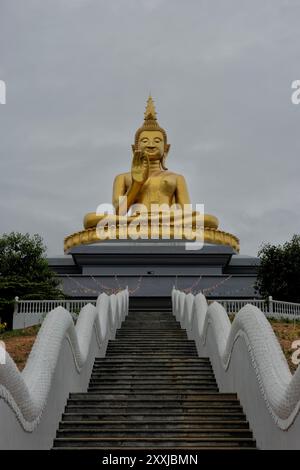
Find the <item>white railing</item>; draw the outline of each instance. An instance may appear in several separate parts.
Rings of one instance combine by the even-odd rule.
[[[216,299],[216,301],[222,305],[228,314],[236,314],[243,307],[248,304],[255,306],[261,310],[268,318],[275,317],[273,318],[294,319],[300,319],[300,304],[296,303],[273,300],[271,296],[267,300],[257,299]],[[208,299],[208,304],[210,304],[214,301]]]
[[[280,317],[294,319],[292,318],[299,317],[300,319],[300,304],[298,303],[287,302],[281,301],[276,301],[272,300],[270,306],[271,307],[270,316],[274,315]]]
[[[89,304],[96,305],[96,299],[78,299],[74,300],[70,299],[41,300],[20,300],[17,296],[15,299],[15,304],[13,320],[13,329],[17,329],[24,328],[42,323],[48,312],[60,306],[68,310],[74,319],[85,305]]]
[[[234,299],[230,300],[224,299],[219,299],[211,300],[207,299],[208,303],[209,304],[210,304],[215,301],[216,301],[222,305],[229,315],[230,314],[234,314],[238,313],[239,310],[246,305],[249,304],[253,305],[257,307],[263,312],[268,315],[269,310],[269,306],[267,301],[258,299]]]

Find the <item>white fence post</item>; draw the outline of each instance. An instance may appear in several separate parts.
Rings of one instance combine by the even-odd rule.
[[[273,316],[273,300],[272,296],[269,296],[268,299],[269,311],[269,315],[272,316]]]
[[[17,314],[18,312],[19,301],[19,297],[17,296],[15,296],[14,303],[14,314]]]

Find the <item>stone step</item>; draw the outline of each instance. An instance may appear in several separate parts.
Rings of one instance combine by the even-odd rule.
[[[138,355],[142,354],[148,356],[154,356],[154,358],[160,357],[164,357],[166,355],[171,355],[171,357],[177,357],[178,355],[193,358],[197,358],[197,354],[195,349],[189,348],[184,348],[180,347],[171,349],[166,347],[159,347],[157,348],[153,347],[149,348],[145,346],[139,348],[134,346],[125,348],[115,347],[108,346],[107,351],[107,357],[110,357],[112,355],[124,355],[124,357],[132,355]]]
[[[145,387],[162,385],[167,386],[179,385],[182,384],[186,386],[201,385],[209,383],[216,384],[215,378],[213,374],[200,376],[201,378],[196,377],[188,376],[186,378],[182,376],[172,375],[171,374],[162,376],[156,375],[147,375],[149,376],[141,375],[142,376],[134,375],[110,374],[106,375],[96,374],[92,374],[89,384],[118,385],[144,385]]]
[[[134,346],[125,348],[115,347],[108,346],[107,351],[107,357],[110,357],[112,355],[124,355],[125,357],[128,355],[141,355],[152,356],[156,357],[159,356],[170,355],[176,357],[179,355],[183,355],[186,357],[197,357],[196,349],[188,348],[181,348],[183,347],[173,348],[173,349],[161,346],[157,348],[153,347],[149,348],[147,346],[138,348]]]
[[[94,410],[87,412],[83,410],[78,410],[75,406],[73,411],[65,411],[63,414],[63,420],[77,420],[81,419],[86,420],[101,420],[114,419],[127,421],[132,420],[143,422],[150,419],[153,420],[166,422],[168,420],[176,420],[181,419],[185,421],[195,420],[196,421],[213,421],[211,420],[221,421],[225,420],[236,421],[246,420],[243,411],[219,409],[213,409],[213,411],[204,409],[195,409],[193,413],[185,413],[185,410],[179,408],[146,409],[142,409],[140,413],[138,409],[119,408],[121,407],[107,409],[107,407],[103,407],[102,411],[96,411]]]
[[[172,387],[178,387],[182,386],[188,390],[191,387],[202,387],[208,385],[216,385],[216,382],[214,378],[210,379],[198,379],[198,381],[194,381],[192,382],[188,381],[184,382],[180,381],[163,381],[159,382],[150,381],[148,382],[135,380],[127,381],[116,380],[109,383],[106,381],[96,378],[91,377],[89,384],[91,386],[102,386],[108,389],[111,387],[112,390],[116,387],[136,387],[145,389],[149,390],[152,386],[154,391],[160,387],[165,390],[167,388],[172,391]]]
[[[169,306],[167,305],[160,307],[156,305],[154,306],[143,306],[142,308],[140,307],[131,306],[129,307],[129,311],[130,315],[136,315],[142,313],[158,313],[162,314],[165,312],[172,312],[172,308],[171,303]]]
[[[129,307],[129,314],[130,318],[132,316],[147,315],[151,314],[152,315],[165,315],[166,313],[170,315],[171,314],[172,316],[172,308],[171,304],[168,308],[168,306],[161,307],[163,308],[153,307],[133,308]]]
[[[128,338],[128,339],[133,338],[141,339],[146,338],[152,339],[154,340],[158,338],[165,338],[186,340],[191,341],[187,336],[186,332],[179,332],[176,330],[165,329],[160,328],[156,330],[143,330],[139,329],[135,330],[125,330],[119,333],[117,331],[113,340],[117,339],[119,340],[123,339]]]
[[[140,339],[136,338],[130,342],[128,337],[123,339],[110,340],[107,345],[115,345],[126,346],[130,345],[134,342],[135,345],[142,346],[146,345],[149,347],[153,345],[156,346],[160,344],[161,344],[161,339],[153,339],[155,338],[145,339],[146,338]],[[184,339],[169,338],[165,343],[169,346],[190,346],[195,347],[195,342],[190,340]]]
[[[197,360],[197,354],[192,351],[188,352],[180,351],[169,352],[165,351],[146,351],[142,353],[142,351],[136,352],[132,352],[128,351],[123,353],[119,351],[109,351],[106,356],[107,360],[118,360],[121,362],[123,356],[125,362],[130,360],[137,363],[148,363],[158,361],[165,362],[166,364],[172,360],[176,360],[180,363],[181,359],[183,361],[182,364],[183,365],[188,363],[187,359],[193,360]]]
[[[175,394],[175,397],[184,397],[185,400],[196,401],[199,403],[204,403],[206,407],[208,405],[215,403],[221,403],[226,404],[230,403],[239,404],[236,394],[232,393],[199,393],[195,394],[183,394]],[[90,394],[86,392],[87,393],[69,393],[69,400],[80,400],[97,402],[97,400],[102,400],[103,396],[99,394],[99,396],[95,395],[90,396]],[[160,400],[164,402],[164,397],[161,397]],[[137,400],[134,396],[133,401]]]
[[[178,349],[183,349],[197,351],[195,343],[189,343],[186,341],[180,341],[172,343],[168,341],[154,341],[150,342],[144,341],[136,342],[138,341],[132,341],[122,342],[118,340],[111,342],[107,345],[107,349],[115,348],[122,349],[130,349],[134,348],[143,350],[144,349],[151,349],[155,350],[159,348],[159,349],[163,349],[167,348],[171,351]]]
[[[163,393],[167,396],[175,394],[173,392],[182,393],[187,393],[208,392],[206,391],[217,392],[219,388],[214,384],[206,384],[204,385],[195,386],[191,387],[177,386],[167,386],[159,388],[149,387],[148,388],[136,386],[130,386],[126,387],[118,386],[112,386],[107,388],[100,385],[91,385],[87,388],[89,393],[100,393],[111,396],[116,395],[120,395],[124,398],[131,394],[134,396],[139,395],[143,395],[150,399],[154,396],[159,395]]]
[[[129,312],[125,320],[128,321],[139,320],[140,318],[148,320],[149,322],[153,321],[164,320],[162,321],[167,320],[171,321],[172,320],[177,321],[176,317],[174,315],[169,312],[163,311],[165,312],[143,312],[137,313],[139,312],[133,313]]]
[[[158,308],[150,309],[148,308],[139,310],[135,309],[133,310],[129,309],[129,313],[127,317],[127,318],[131,318],[138,317],[143,315],[152,317],[153,316],[162,317],[166,316],[171,318],[175,318],[175,317],[172,313],[172,308],[170,305],[170,308],[156,309]]]
[[[119,329],[123,331],[132,328],[139,328],[145,330],[145,331],[149,330],[162,328],[165,329],[169,328],[173,330],[177,330],[180,331],[181,329],[180,323],[175,320],[157,320],[149,321],[149,319],[139,320],[131,320],[127,319],[122,323],[122,327]]]
[[[131,317],[143,315],[159,315],[161,316],[166,315],[173,316],[172,312],[172,308],[170,304],[170,307],[165,306],[161,308],[156,308],[158,307],[153,308],[145,307],[141,309],[135,308],[129,308],[129,313],[128,317]]]
[[[175,333],[186,334],[186,330],[182,329],[179,322],[164,322],[150,323],[146,320],[142,322],[128,322],[126,321],[122,323],[122,327],[116,330],[116,334],[121,333],[133,331],[134,333],[137,329],[146,332],[150,332],[156,331],[166,333],[170,332]]]
[[[169,318],[171,317],[163,318],[152,318],[154,319],[146,318],[133,318],[127,317],[125,321],[123,322],[122,326],[122,330],[131,327],[140,327],[146,329],[158,328],[161,326],[165,327],[165,328],[169,326],[172,328],[180,328],[180,324],[176,319],[175,317]]]
[[[162,332],[163,333],[170,333],[174,334],[181,333],[186,333],[186,330],[180,330],[178,324],[162,323],[157,323],[157,325],[151,324],[153,325],[145,325],[145,323],[137,324],[139,323],[134,323],[130,324],[124,324],[122,327],[122,334],[129,333],[133,333],[137,334],[141,332],[145,334],[153,334]],[[116,330],[116,334],[117,334],[119,330]]]
[[[105,397],[125,399],[132,395],[136,400],[145,399],[151,400],[154,397],[164,394],[166,398],[174,396],[174,393],[181,394],[208,392],[218,392],[218,386],[211,384],[213,385],[205,385],[196,387],[192,387],[188,388],[176,386],[170,387],[161,387],[161,389],[156,389],[133,387],[111,387],[107,389],[101,386],[91,385],[88,389],[88,393],[94,393],[103,394]]]
[[[139,333],[133,332],[122,332],[116,333],[115,339],[118,340],[129,340],[133,339],[142,340],[146,339],[153,340],[158,340],[162,339],[171,340],[188,340],[189,342],[186,332],[181,332],[183,333],[177,332],[163,331],[159,330],[161,331],[156,333],[157,334],[152,333],[140,332]]]
[[[121,351],[119,352],[134,351],[141,352],[145,351],[149,352],[153,351],[158,352],[156,351],[163,352],[167,351],[169,352],[178,351],[189,352],[191,351],[196,353],[197,351],[195,344],[180,344],[182,343],[174,344],[163,344],[158,341],[157,343],[152,343],[152,344],[144,342],[142,343],[133,343],[135,342],[125,344],[113,343],[108,344],[107,351]]]
[[[157,332],[163,332],[176,333],[180,331],[178,325],[171,323],[173,324],[164,323],[160,323],[156,325],[145,325],[145,323],[134,323],[130,324],[124,324],[122,327],[122,332],[125,333],[129,332],[132,333],[138,333],[140,332],[153,334]]]
[[[219,409],[241,409],[239,401],[233,402],[235,401],[225,401],[212,400],[209,404],[205,401],[189,400],[180,400],[171,395],[167,396],[162,399],[158,396],[154,394],[149,398],[146,398],[145,395],[138,394],[129,394],[134,396],[128,397],[128,393],[125,397],[119,396],[123,394],[116,394],[115,398],[110,394],[88,393],[89,399],[79,398],[73,398],[69,399],[67,406],[94,406],[100,408],[109,404],[113,407],[132,407],[136,406],[140,408],[144,406],[151,409],[156,408],[170,407],[173,408],[177,406],[180,408],[188,408],[207,409],[212,410],[216,408]],[[133,397],[137,395],[141,396],[138,400]],[[216,393],[212,391],[212,395]]]
[[[147,387],[152,386],[168,385],[170,386],[182,384],[187,386],[190,385],[216,384],[215,378],[213,374],[200,376],[190,377],[185,378],[176,374],[167,376],[151,375],[147,377],[134,375],[135,376],[131,376],[110,375],[104,377],[98,374],[92,374],[90,381],[90,384],[94,384],[98,383],[101,384],[107,384],[116,385],[117,383],[121,385],[144,385]]]
[[[180,365],[187,363],[191,363],[193,362],[197,364],[207,364],[211,365],[211,363],[209,359],[201,357],[183,357],[179,359],[175,357],[171,358],[166,361],[167,364],[172,364],[178,362],[180,363]],[[110,359],[106,357],[97,357],[94,363],[95,365],[109,362]],[[134,364],[139,362],[141,361],[145,362],[145,361],[142,357],[140,361],[139,360],[138,358],[134,359]],[[129,361],[133,361],[130,357],[128,358],[124,357],[124,362]],[[153,361],[159,361],[159,358],[153,358]],[[122,362],[122,359],[119,359],[119,362]]]
[[[167,334],[177,334],[182,336],[186,335],[186,330],[181,330],[180,324],[174,323],[168,325],[165,323],[159,323],[156,325],[150,325],[146,322],[137,324],[122,323],[122,328],[116,329],[116,335],[123,335],[127,333],[137,334],[137,329],[145,334],[149,333],[150,334],[160,333]]]
[[[179,322],[175,321],[157,321],[149,322],[149,320],[137,321],[132,321],[126,320],[122,324],[122,326],[116,330],[116,333],[121,332],[138,329],[144,331],[144,332],[156,330],[159,331],[161,330],[165,332],[169,331],[182,333],[186,333],[186,330],[182,329]]]
[[[150,353],[154,352],[165,353],[165,352],[172,353],[177,351],[191,353],[196,354],[197,352],[195,345],[173,344],[175,345],[161,344],[149,344],[145,343],[139,344],[134,343],[125,345],[119,344],[109,344],[107,347],[107,352],[119,351],[120,353],[124,352],[126,355],[126,352],[136,352],[138,353],[143,352]]]
[[[173,320],[168,322],[164,321],[165,322],[161,322],[157,319],[155,324],[155,322],[149,322],[149,318],[141,321],[133,320],[135,321],[129,321],[129,318],[122,323],[121,328],[116,329],[116,332],[122,332],[125,330],[130,329],[130,327],[139,327],[145,331],[152,328],[157,329],[161,326],[165,329],[166,326],[170,327],[172,330],[185,333],[185,330],[181,328],[180,324],[181,323]]]
[[[99,358],[95,362],[95,366],[99,365],[108,364],[119,364],[123,365],[129,364],[134,366],[152,364],[150,365],[157,366],[162,365],[170,367],[178,365],[181,367],[188,365],[194,365],[198,366],[203,365],[211,367],[210,361],[204,361],[197,357],[184,357],[180,358],[174,357],[169,358],[159,357],[154,357],[147,360],[141,357],[134,358],[130,356],[126,356],[122,358],[112,357]]]
[[[130,342],[127,340],[116,340],[108,342],[108,347],[118,347],[123,349],[135,347],[140,348],[145,348],[143,347],[151,348],[166,347],[170,350],[176,348],[187,348],[196,349],[195,342],[189,342],[186,340],[168,341],[164,342],[158,341],[144,341],[146,340],[138,341],[134,341]]]
[[[107,348],[131,349],[134,347],[138,349],[142,349],[146,348],[155,350],[159,348],[166,348],[170,350],[175,350],[179,348],[182,349],[190,349],[194,351],[197,351],[195,344],[189,343],[186,341],[173,342],[157,340],[156,342],[152,342],[142,341],[138,342],[132,341],[120,342],[122,341],[118,340],[108,344]]]
[[[117,374],[123,375],[136,376],[140,377],[144,375],[149,378],[159,376],[167,377],[170,376],[180,376],[187,377],[185,376],[200,377],[198,376],[205,377],[209,375],[213,375],[214,377],[213,371],[210,367],[198,366],[187,366],[183,367],[177,366],[170,367],[162,365],[158,366],[149,366],[141,364],[142,365],[134,366],[126,365],[122,366],[122,364],[114,364],[112,365],[106,365],[95,367],[94,366],[92,374],[95,375],[106,375],[111,376],[112,374],[119,375]]]
[[[180,326],[174,323],[164,323],[160,322],[160,323],[150,325],[143,323],[131,323],[123,324],[122,329],[122,333],[136,333],[140,332],[152,334],[156,332],[169,333],[186,333],[186,331],[180,329]],[[116,330],[116,334],[117,334],[119,330]]]
[[[141,438],[145,437],[147,438],[151,437],[167,439],[175,437],[184,439],[192,437],[199,438],[230,437],[252,438],[252,432],[246,429],[207,429],[203,430],[179,429],[167,429],[166,430],[162,422],[161,430],[156,430],[150,429],[142,430],[134,428],[121,429],[101,429],[100,427],[91,429],[92,428],[85,428],[80,426],[78,429],[59,429],[57,432],[57,438],[72,438],[76,437],[87,438],[100,438],[103,436],[106,438],[112,437],[117,438]]]
[[[137,364],[117,362],[113,362],[94,365],[93,369],[93,373],[103,373],[109,374],[113,372],[124,374],[138,374],[140,375],[144,373],[146,375],[160,374],[164,376],[169,373],[171,374],[184,375],[190,375],[194,377],[207,374],[213,374],[213,370],[211,366],[203,364],[185,365],[179,365],[157,364],[150,363],[150,366],[147,360],[147,365],[142,363]]]
[[[197,358],[196,352],[191,351],[185,352],[187,351],[176,351],[172,352],[172,351],[167,352],[155,351],[144,351],[143,355],[141,356],[142,351],[138,352],[132,352],[128,351],[124,352],[120,351],[107,351],[107,358],[113,357],[117,357],[127,359],[139,359],[139,358],[143,359],[147,358],[147,360],[152,358],[156,359],[187,358]]]
[[[121,380],[128,378],[129,380],[136,379],[148,381],[152,379],[157,380],[172,380],[178,379],[186,380],[191,379],[198,380],[198,376],[204,379],[209,378],[216,378],[211,370],[200,370],[196,368],[182,369],[175,369],[166,370],[162,367],[156,369],[143,367],[138,368],[120,367],[102,367],[104,368],[93,369],[92,378],[106,378],[109,380],[114,380],[120,378]]]
[[[189,341],[186,334],[183,335],[175,333],[163,333],[163,332],[155,334],[146,334],[141,332],[139,333],[128,333],[123,335],[117,333],[114,340],[121,341],[125,341],[125,339],[129,343],[133,341],[166,341],[164,342],[173,341]]]
[[[177,321],[175,317],[170,317],[172,316],[165,315],[165,318],[152,318],[149,316],[143,318],[139,317],[133,318],[129,316],[127,317],[126,318],[122,325],[122,328],[131,325],[135,326],[136,325],[142,326],[144,328],[158,327],[160,325],[165,325],[175,327],[179,327],[180,329],[180,322]]]
[[[118,374],[114,375],[110,374],[102,375],[93,373],[91,378],[90,383],[116,384],[117,383],[124,385],[130,385],[134,383],[138,385],[143,384],[147,386],[165,384],[169,384],[171,385],[181,383],[181,384],[190,385],[202,383],[209,381],[215,383],[215,379],[213,374],[208,375],[199,377],[190,375],[186,376],[174,374],[172,375],[147,375],[149,376],[141,375],[134,375],[124,374],[126,375]]]
[[[173,332],[171,333],[173,333],[185,335],[187,330],[181,329],[180,324],[174,323],[168,325],[161,323],[156,325],[152,325],[152,327],[145,321],[144,323],[136,324],[123,323],[121,328],[120,328],[116,330],[116,334],[124,334],[124,332],[128,332],[130,333],[131,328],[136,329],[137,327],[145,333],[149,331],[151,334],[151,330],[154,329],[163,333]],[[166,325],[169,328],[165,328]]]
[[[161,327],[165,329],[168,328],[176,329],[180,331],[181,328],[180,323],[175,320],[166,319],[164,320],[158,320],[158,319],[151,321],[148,320],[150,319],[141,319],[139,320],[135,319],[131,319],[131,321],[128,317],[122,324],[122,327],[119,329],[125,330],[131,328],[140,328],[144,330],[148,330],[157,329]]]
[[[113,381],[114,384],[116,380],[123,382],[126,381],[131,383],[133,382],[150,384],[151,382],[159,384],[164,382],[172,384],[181,382],[184,383],[199,383],[213,380],[215,384],[216,383],[214,375],[211,371],[207,371],[207,373],[195,373],[194,375],[190,373],[184,373],[184,370],[180,373],[172,371],[168,374],[163,372],[153,371],[145,375],[145,371],[136,372],[131,370],[123,373],[119,370],[114,374],[110,371],[104,371],[104,373],[100,371],[92,373],[91,380],[95,381],[99,381],[103,382],[105,380],[109,381]]]
[[[164,335],[170,334],[177,335],[186,336],[186,330],[181,329],[179,326],[175,325],[171,325],[171,326],[167,328],[165,328],[161,326],[161,325],[153,329],[157,332],[161,333]],[[129,325],[126,326],[124,322],[121,329],[117,329],[116,331],[116,335],[134,334],[138,334],[136,330],[136,326],[134,326],[134,328]],[[154,335],[154,331],[147,326],[143,326],[139,325],[138,330],[143,332],[143,334],[145,334]]]
[[[107,359],[112,358],[124,357],[124,359],[136,358],[137,355],[142,360],[144,357],[151,359],[152,356],[154,360],[159,359],[171,358],[175,359],[188,358],[193,359],[193,358],[197,359],[197,355],[195,351],[191,350],[185,350],[180,348],[172,350],[168,350],[167,348],[151,349],[144,348],[138,349],[133,347],[122,350],[123,349],[112,348],[108,347],[107,352]]]
[[[197,359],[196,353],[192,352],[180,352],[182,351],[174,352],[162,352],[158,351],[148,352],[144,352],[142,355],[142,352],[127,352],[122,354],[120,351],[112,351],[107,353],[107,360],[112,359],[121,361],[122,357],[124,358],[124,363],[126,360],[131,361],[129,360],[135,361],[138,363],[148,363],[152,362],[154,365],[154,361],[163,361],[167,362],[175,359],[179,362],[185,359]],[[188,362],[186,361],[181,364],[183,365]]]
[[[172,344],[176,345],[180,344],[187,345],[195,345],[195,342],[190,340],[186,337],[177,337],[173,335],[161,335],[157,334],[154,336],[138,334],[139,335],[128,335],[125,337],[120,337],[116,336],[114,339],[110,340],[110,344],[123,344],[121,345],[128,344],[132,344],[132,342],[136,342],[140,344],[148,343],[151,344],[159,344],[164,343],[172,345]]]
[[[123,374],[117,373],[115,374],[107,373],[104,375],[98,372],[91,375],[90,383],[95,382],[104,383],[104,381],[115,383],[117,381],[121,383],[128,384],[136,383],[138,385],[144,384],[148,386],[153,383],[153,385],[168,384],[173,385],[181,383],[187,385],[191,384],[191,385],[195,384],[207,383],[212,381],[216,383],[215,377],[211,372],[207,374],[202,374],[186,375],[177,373],[173,374],[158,374],[154,373],[146,375],[143,372],[142,374],[130,373]]]
[[[163,371],[174,371],[178,370],[189,371],[198,371],[197,373],[201,374],[201,371],[213,371],[211,365],[199,362],[192,357],[188,358],[191,360],[180,360],[181,358],[176,357],[176,361],[172,358],[162,358],[156,357],[145,358],[141,357],[135,358],[128,356],[123,360],[117,356],[107,357],[106,362],[94,364],[93,370],[97,370],[101,371],[105,368],[107,370],[111,369],[112,370],[120,368],[125,369],[129,369],[133,371],[152,370]]]
[[[153,448],[153,449],[170,447],[174,449],[179,447],[210,448],[255,447],[255,441],[250,438],[215,437],[202,437],[198,438],[194,437],[190,437],[186,439],[179,437],[172,437],[168,438],[158,437],[147,437],[140,438],[136,437],[130,438],[125,437],[121,438],[105,437],[101,436],[101,438],[56,438],[54,441],[54,447],[73,447],[89,449],[90,448],[102,448],[107,449],[117,447],[126,448],[130,447],[135,448]]]
[[[172,312],[172,308],[170,304],[170,307],[166,306],[160,308],[156,307],[145,307],[141,308],[133,307],[129,307],[129,315],[127,316],[132,316],[145,315],[149,315],[149,314],[153,315],[157,314],[162,315],[167,314],[165,313],[173,315]]]
[[[148,315],[144,317],[136,317],[134,318],[130,316],[126,317],[126,318],[122,325],[122,328],[129,325],[140,325],[144,327],[145,328],[156,327],[162,324],[163,325],[170,325],[180,327],[180,322],[177,321],[175,317],[167,315],[163,316],[166,318],[161,317],[159,318],[152,317]]]
[[[199,420],[193,420],[175,419],[171,420],[166,418],[158,420],[144,420],[140,422],[131,419],[123,420],[117,419],[113,421],[111,420],[101,420],[73,419],[66,419],[63,416],[63,421],[60,422],[59,429],[77,429],[81,427],[85,429],[98,429],[100,425],[102,429],[113,429],[120,430],[124,429],[147,430],[149,429],[154,430],[162,430],[160,429],[171,430],[178,429],[183,430],[187,429],[197,431],[195,430],[236,429],[249,429],[249,425],[247,421],[243,420]]]
[[[175,325],[168,329],[163,328],[159,327],[155,329],[158,333],[162,333],[164,335],[169,335],[167,334],[186,337],[187,333],[185,332],[187,331],[182,329],[176,325]],[[139,334],[135,331],[131,331],[130,327],[123,324],[122,328],[116,330],[116,335],[125,336],[125,334],[134,334],[138,335]],[[154,335],[154,333],[147,328],[139,328],[139,330],[142,330],[144,335],[145,334]]]
[[[146,413],[164,411],[183,412],[191,414],[195,412],[201,412],[205,414],[205,412],[225,412],[229,414],[233,412],[237,412],[241,413],[243,411],[241,405],[212,405],[208,407],[207,405],[194,403],[182,403],[173,401],[160,402],[138,401],[132,401],[130,402],[122,400],[104,400],[100,403],[69,402],[66,407],[65,411],[69,412],[88,413],[93,412],[102,413],[107,411],[108,407],[113,411],[126,412],[131,410],[137,413]]]
[[[222,413],[223,412],[227,414],[234,412],[242,413],[242,408],[240,405],[214,404],[208,407],[208,405],[196,403],[182,403],[174,401],[157,402],[151,401],[140,401],[108,400],[104,400],[98,403],[79,401],[71,401],[67,404],[65,412],[69,412],[88,413],[92,412],[99,413],[108,412],[108,405],[112,411],[118,411],[121,413],[126,413],[130,411],[140,414],[167,412],[171,412],[176,414],[177,410],[180,415],[184,412],[191,414],[195,413],[199,414],[200,412],[204,413],[203,416],[207,413]]]
[[[177,365],[173,366],[164,365],[162,364],[154,366],[152,365],[148,366],[145,364],[135,365],[114,363],[112,364],[106,364],[94,366],[93,373],[98,374],[110,374],[114,373],[139,375],[143,374],[152,376],[154,374],[160,375],[161,374],[165,376],[166,374],[185,375],[189,375],[189,374],[193,376],[198,375],[213,374],[212,368],[207,366],[188,365],[184,366]]]
[[[108,383],[105,381],[95,381],[91,380],[89,384],[89,390],[92,391],[96,388],[102,392],[109,393],[116,393],[119,391],[124,391],[124,393],[133,392],[134,394],[139,393],[145,393],[147,394],[152,393],[157,394],[160,389],[166,393],[170,394],[172,391],[178,393],[184,393],[188,394],[209,389],[213,389],[217,391],[217,383],[213,380],[209,382],[180,383],[176,382],[171,383],[165,382],[161,384],[157,383],[152,383],[146,384],[142,382],[125,382],[127,383],[117,382]]]

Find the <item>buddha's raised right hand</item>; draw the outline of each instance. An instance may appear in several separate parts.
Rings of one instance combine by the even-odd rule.
[[[133,157],[131,171],[132,180],[136,182],[137,183],[142,184],[148,179],[149,173],[149,158],[146,156],[142,155],[140,150],[135,150],[133,154]]]

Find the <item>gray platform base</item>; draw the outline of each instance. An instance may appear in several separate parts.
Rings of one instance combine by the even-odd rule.
[[[73,248],[67,256],[49,259],[49,263],[52,268],[60,277],[65,293],[73,297],[96,297],[101,292],[111,293],[120,287],[128,287],[132,297],[169,297],[174,284],[178,289],[190,289],[194,294],[202,290],[207,297],[247,298],[256,296],[254,286],[259,260],[254,257],[239,255],[230,247],[221,245],[206,245],[200,250],[187,250],[185,241],[145,241],[141,240],[135,241],[121,242],[115,241],[89,245],[83,245]]]

